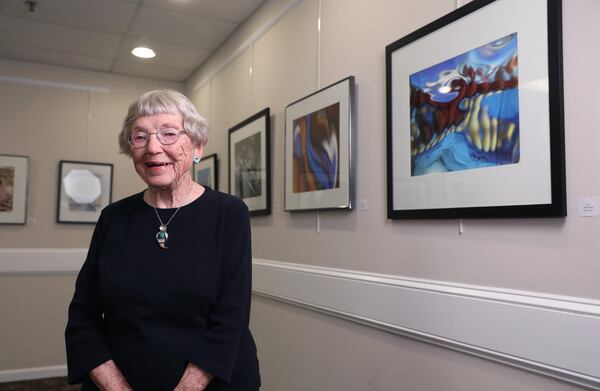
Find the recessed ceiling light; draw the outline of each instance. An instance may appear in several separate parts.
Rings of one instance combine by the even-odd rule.
[[[137,47],[133,49],[132,49],[131,53],[135,56],[137,57],[146,59],[155,57],[156,53],[152,49],[145,47]]]

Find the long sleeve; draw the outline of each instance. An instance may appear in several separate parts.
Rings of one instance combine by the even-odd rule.
[[[74,296],[69,307],[68,322],[65,333],[68,370],[68,383],[73,384],[82,382],[90,371],[99,365],[111,359],[111,354],[105,339],[104,330],[103,312],[97,296],[98,278],[98,260],[102,246],[103,230],[103,217],[101,216],[95,228],[86,259],[77,278]]]
[[[190,341],[192,349],[188,357],[189,361],[226,382],[230,381],[238,355],[238,349],[243,333],[248,333],[248,328],[251,293],[251,235],[248,209],[242,201],[236,200],[230,203],[226,215],[221,240],[222,253],[219,292],[216,302],[211,310],[207,327],[194,341]]]

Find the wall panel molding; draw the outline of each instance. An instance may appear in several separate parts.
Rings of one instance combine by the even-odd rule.
[[[588,299],[523,291],[400,277],[268,260],[254,259],[253,290],[256,294],[448,348],[548,376],[591,389],[600,390],[600,302]]]

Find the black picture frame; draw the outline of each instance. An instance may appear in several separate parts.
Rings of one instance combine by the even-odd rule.
[[[285,178],[284,207],[285,211],[338,210],[350,210],[354,208],[356,167],[356,149],[355,134],[356,130],[355,77],[349,76],[287,105],[285,109]],[[311,127],[317,122],[316,130]]]
[[[202,157],[199,163],[194,163],[193,168],[193,176],[194,180],[201,185],[209,187],[213,189],[218,190],[218,179],[219,174],[218,167],[218,157],[216,153],[215,153]]]
[[[112,202],[113,163],[86,162],[82,161],[60,160],[59,167],[56,223],[77,224],[95,224],[99,218],[101,210]]]
[[[228,146],[229,162],[228,178],[229,184],[229,193],[239,197],[247,204],[251,216],[269,215],[271,211],[271,175],[270,108],[265,108],[229,129],[229,148]]]
[[[475,0],[386,46],[387,195],[387,216],[391,219],[472,218],[566,217],[562,50],[562,0],[533,0],[525,2],[514,0]],[[494,62],[483,54],[496,53],[514,46],[509,62]],[[516,100],[518,105],[500,104],[491,99]],[[455,158],[459,153],[469,158],[460,162]],[[438,79],[426,79],[438,71]],[[499,116],[494,120],[491,109],[495,109]]]

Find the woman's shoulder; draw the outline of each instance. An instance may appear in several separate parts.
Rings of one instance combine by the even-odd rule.
[[[106,216],[121,213],[125,211],[130,211],[132,207],[139,205],[143,200],[143,190],[142,192],[134,194],[111,203],[102,210],[101,214]]]
[[[243,200],[236,196],[206,187],[205,190],[207,198],[212,202],[226,208],[232,208],[238,210],[247,210],[247,206]]]

